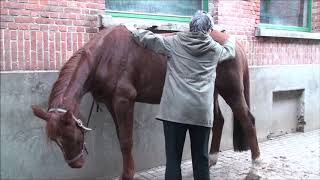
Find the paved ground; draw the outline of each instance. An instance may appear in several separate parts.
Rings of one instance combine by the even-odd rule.
[[[272,139],[262,143],[260,143],[260,148],[262,156],[262,163],[256,166],[252,166],[249,152],[239,153],[234,152],[231,150],[221,152],[219,155],[218,163],[210,169],[211,180],[224,179],[302,179],[309,179],[320,180],[320,130],[310,132],[290,134]],[[135,180],[163,180],[165,167],[162,166],[150,169],[146,171],[136,173]],[[183,180],[193,180],[191,159],[183,162],[182,166]]]

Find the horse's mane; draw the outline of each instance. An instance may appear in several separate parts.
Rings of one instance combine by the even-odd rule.
[[[68,86],[76,69],[77,68],[79,63],[82,56],[86,53],[84,48],[80,48],[77,52],[72,55],[62,68],[59,74],[59,76],[57,80],[54,84],[49,98],[49,107],[53,107],[57,108],[62,102],[63,94]]]
[[[92,43],[89,42],[95,42],[94,44],[99,41],[103,37],[110,33],[115,26],[110,26],[112,27],[107,27],[102,29],[82,47],[73,54],[60,70],[59,76],[57,80],[54,84],[50,95],[48,103],[49,103],[49,107],[56,108],[57,108],[63,104],[61,104],[62,102],[64,93],[73,77],[74,73],[76,70],[79,64],[81,57],[86,56],[87,54],[86,48],[87,50]],[[64,107],[59,107],[62,108]]]

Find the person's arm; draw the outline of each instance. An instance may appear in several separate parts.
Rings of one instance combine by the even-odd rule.
[[[219,57],[219,61],[217,62],[222,62],[226,60],[235,58],[235,38],[228,35],[228,34],[222,32],[216,31],[218,30],[213,30],[211,34],[215,42],[214,49],[215,47],[216,52],[220,54]]]
[[[222,45],[220,50],[217,52],[221,51],[220,52],[219,58],[220,57],[218,62],[222,62],[229,59],[234,59],[235,57],[235,38],[233,37],[229,37]]]
[[[156,34],[150,31],[141,29],[136,29],[138,30],[132,30],[133,38],[135,41],[136,42],[143,47],[150,49],[156,52],[157,53],[168,54],[170,50],[169,44],[166,41],[164,36]]]

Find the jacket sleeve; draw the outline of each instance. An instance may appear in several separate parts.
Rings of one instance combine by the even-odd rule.
[[[133,35],[133,38],[137,44],[138,43],[141,46],[152,50],[156,52],[156,53],[169,54],[171,48],[170,48],[169,44],[164,36],[158,35],[150,31],[141,29],[136,29],[138,30],[131,31]]]
[[[235,39],[234,37],[230,37],[221,45],[218,43],[216,41],[214,47],[216,52],[219,53],[219,59],[218,61],[219,63],[229,59],[231,59],[235,58]]]

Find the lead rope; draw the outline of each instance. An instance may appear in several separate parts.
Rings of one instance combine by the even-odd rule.
[[[86,124],[87,127],[89,127],[89,124],[91,117],[94,105],[94,98],[92,102],[92,103],[89,114],[87,123]]]

